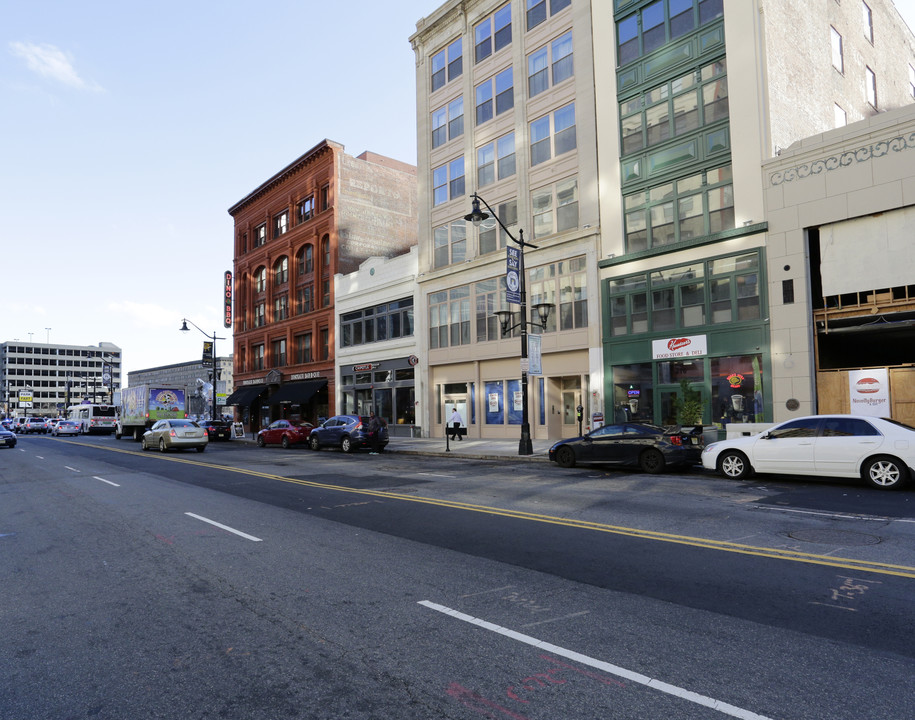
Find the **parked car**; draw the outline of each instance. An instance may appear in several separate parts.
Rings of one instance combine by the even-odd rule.
[[[307,422],[302,423],[286,420],[277,420],[258,432],[256,439],[258,446],[274,445],[278,444],[285,448],[295,445],[308,443],[310,434],[314,426]]]
[[[80,423],[70,420],[60,420],[54,427],[50,433],[55,436],[72,435],[78,436],[80,433]]]
[[[708,444],[702,455],[702,466],[733,479],[745,478],[754,472],[835,477],[861,478],[876,489],[895,489],[901,487],[910,479],[915,461],[915,428],[889,419],[851,415],[822,415],[802,417],[778,424],[759,434]]]
[[[366,429],[369,421],[369,417],[356,415],[336,415],[328,419],[318,426],[311,430],[309,438],[309,447],[316,451],[324,447],[340,448],[344,452],[348,453],[361,448],[371,448],[372,444]],[[383,450],[387,446],[389,439],[387,427],[382,427],[379,440],[379,449]]]
[[[564,468],[574,467],[578,462],[593,463],[607,463],[622,466],[640,467],[643,472],[658,473],[669,467],[681,467],[696,464],[700,461],[703,444],[702,434],[692,431],[687,431],[677,426],[663,427],[645,423],[624,423],[603,426],[580,437],[563,440],[556,443],[549,449],[549,459]]]
[[[208,438],[206,430],[193,421],[185,419],[158,420],[142,437],[142,449],[158,448],[162,452],[171,449],[178,449],[193,448],[200,452],[205,452],[208,442]]]
[[[228,422],[222,421],[207,420],[197,423],[205,429],[209,440],[224,440],[228,441],[232,439],[232,433],[231,426]]]
[[[21,431],[25,434],[46,434],[48,431],[48,426],[44,417],[28,417]]]
[[[5,428],[0,428],[0,445],[11,448],[16,446],[17,440],[15,433]]]

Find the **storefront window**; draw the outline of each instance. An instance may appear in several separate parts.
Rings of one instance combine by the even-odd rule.
[[[413,387],[395,388],[396,414],[396,424],[409,425],[415,424],[415,392]]]
[[[658,363],[658,384],[679,384],[681,380],[700,381],[704,380],[704,362],[700,360],[663,361]]]
[[[723,426],[733,422],[764,422],[763,380],[761,370],[761,355],[747,355],[721,358],[711,358],[710,369],[712,388],[712,410],[714,422]]]
[[[485,383],[486,402],[485,421],[486,424],[504,424],[503,397],[503,385],[502,381],[491,381]]]
[[[508,416],[508,424],[515,424],[519,425],[522,423],[523,409],[521,385],[521,380],[510,380],[507,382],[508,390],[507,402]]]
[[[648,363],[627,365],[614,366],[612,370],[613,376],[613,418],[606,418],[607,422],[619,423],[632,420],[644,422],[653,422],[653,397],[652,364]]]

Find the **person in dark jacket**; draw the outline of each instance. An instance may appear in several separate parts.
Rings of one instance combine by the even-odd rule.
[[[373,410],[370,414],[367,426],[367,430],[371,444],[371,450],[370,454],[375,455],[380,453],[380,436],[383,425],[383,420],[376,416]]]

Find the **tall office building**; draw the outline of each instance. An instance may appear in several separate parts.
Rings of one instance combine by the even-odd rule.
[[[0,385],[3,391],[3,410],[6,416],[29,415],[56,417],[64,412],[68,403],[77,404],[84,402],[108,403],[113,401],[113,392],[121,387],[121,349],[112,343],[102,342],[95,346],[66,345],[12,340],[0,344]],[[32,398],[23,401],[31,406],[20,406],[20,396]]]

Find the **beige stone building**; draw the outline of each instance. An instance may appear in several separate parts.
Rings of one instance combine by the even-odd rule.
[[[768,225],[768,258],[774,410],[775,420],[816,412],[857,412],[881,391],[887,394],[892,418],[915,425],[915,254],[912,250],[915,222],[915,106],[910,105],[795,143],[763,166]]]
[[[418,313],[424,313],[428,328],[419,341],[429,383],[417,407],[421,426],[442,437],[445,413],[457,406],[471,437],[518,438],[522,420],[521,347],[518,327],[503,338],[494,310],[514,310],[513,325],[521,322],[519,306],[505,304],[506,246],[517,247],[510,237],[536,245],[525,250],[528,307],[541,302],[554,305],[545,329],[529,328],[541,338],[542,374],[530,374],[528,390],[532,437],[555,438],[577,434],[576,405],[590,406],[590,396],[599,397],[601,380],[597,263],[600,244],[595,87],[590,3],[577,0],[526,2],[451,0],[419,22],[411,39],[416,55],[418,152],[419,272]],[[476,191],[509,230],[507,234],[491,216],[477,228],[464,220]],[[540,322],[536,311],[525,321]]]

